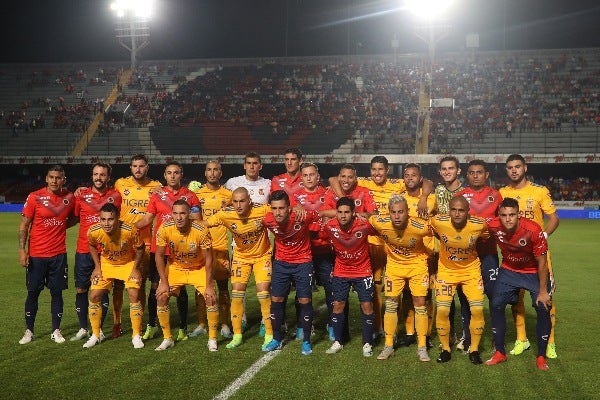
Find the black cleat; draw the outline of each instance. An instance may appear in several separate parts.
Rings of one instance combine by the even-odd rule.
[[[426,336],[426,347],[429,349],[433,348],[434,346],[433,344],[430,336]]]
[[[440,354],[438,358],[435,360],[439,363],[445,363],[450,361],[451,359],[451,354],[449,351],[445,350],[443,350]]]
[[[399,339],[398,346],[401,347],[408,347],[414,344],[416,344],[417,340],[416,339],[416,335],[412,334],[414,335],[405,335]]]
[[[474,352],[470,352],[468,357],[472,364],[478,365],[483,363],[483,362],[480,356],[479,351],[472,351]]]

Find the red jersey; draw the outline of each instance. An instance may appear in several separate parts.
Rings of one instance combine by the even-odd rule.
[[[60,194],[54,194],[48,191],[47,188],[42,188],[29,194],[23,208],[22,214],[24,217],[32,219],[28,242],[29,256],[34,257],[52,257],[57,255],[66,253],[66,238],[67,220],[72,215],[75,205],[74,195],[65,189],[62,190]]]
[[[193,213],[200,211],[200,203],[198,198],[194,192],[190,191],[187,187],[183,186],[174,192],[166,186],[163,186],[160,192],[154,193],[151,197],[147,208],[147,212],[156,215],[156,224],[154,228],[154,233],[152,239],[150,251],[155,253],[156,245],[156,233],[162,224],[172,219],[172,211],[173,203],[178,200],[181,199],[185,200],[190,206]]]
[[[298,193],[303,187],[302,180],[302,176],[299,172],[295,178],[292,178],[287,172],[276,176],[271,179],[270,194],[277,190],[284,190],[288,195],[291,199],[297,191]]]
[[[325,195],[328,190],[319,185],[314,192],[308,192],[303,188],[299,191],[295,193],[291,199],[291,205],[294,206],[298,204],[302,205],[305,209],[317,211],[325,207]],[[312,252],[315,254],[331,253],[332,249],[328,238],[322,230],[322,219],[320,219],[316,222],[310,224],[309,229],[311,237]]]
[[[89,253],[88,237],[87,234],[90,226],[101,221],[99,217],[101,207],[107,203],[113,203],[120,211],[121,207],[122,198],[119,192],[112,188],[108,188],[104,193],[100,193],[89,187],[82,190],[79,195],[75,197],[75,202],[74,215],[79,217],[79,228],[76,253]]]
[[[264,224],[274,235],[276,246],[275,258],[280,261],[297,264],[310,262],[312,259],[311,244],[309,236],[309,226],[319,220],[319,214],[315,211],[307,210],[304,221],[297,221],[296,213],[292,212],[287,222],[283,226],[277,223],[271,211],[264,217]]]
[[[469,187],[462,189],[453,196],[462,196],[466,198],[469,203],[470,215],[471,215],[483,218],[489,223],[492,219],[496,217],[498,208],[502,201],[502,197],[498,190],[494,189],[489,186],[484,186],[481,191],[476,191]],[[476,248],[479,255],[484,255],[497,254],[497,250],[495,240],[491,237],[487,239],[481,238],[478,239]]]
[[[495,239],[502,252],[502,260],[501,267],[515,272],[532,274],[538,272],[537,267],[537,263],[535,257],[546,254],[548,250],[548,246],[547,241],[543,234],[542,228],[535,222],[523,217],[519,219],[517,230],[513,233],[506,232],[498,217],[494,219],[488,224],[488,229]]]
[[[324,225],[324,230],[333,246],[336,255],[333,276],[351,278],[358,278],[372,275],[372,269],[370,259],[368,237],[370,235],[377,235],[376,231],[369,223],[356,217],[348,230],[342,229],[337,219],[333,218]]]
[[[362,212],[372,213],[377,210],[377,206],[369,189],[357,185],[350,194],[346,196],[354,200],[355,206],[355,212],[359,213]],[[333,190],[329,189],[325,195],[325,205],[324,209],[336,209],[336,203],[339,198]]]

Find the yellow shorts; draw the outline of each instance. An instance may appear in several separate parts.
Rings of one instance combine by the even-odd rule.
[[[371,263],[373,274],[373,279],[376,284],[381,283],[384,272],[386,265],[387,260],[387,256],[384,245],[373,244],[369,244],[369,250]]]
[[[451,302],[456,290],[457,286],[461,286],[464,293],[470,303],[477,302],[483,303],[484,298],[483,283],[480,268],[472,268],[468,270],[453,270],[449,271],[445,269],[438,271],[435,288],[436,298],[436,302]]]
[[[229,256],[229,252],[226,250],[213,250],[213,266],[212,270],[213,276],[216,281],[228,280],[231,275],[231,266]]]
[[[204,268],[192,270],[175,268],[168,268],[169,291],[171,295],[177,296],[181,288],[186,285],[193,286],[197,292],[203,295],[206,289],[206,271]]]
[[[426,264],[410,266],[403,266],[391,264],[388,264],[386,268],[385,279],[385,294],[386,296],[396,297],[400,295],[407,283],[413,296],[426,296],[429,288],[429,275]]]
[[[92,278],[91,290],[109,290],[112,288],[114,280],[121,280],[125,282],[125,288],[134,288],[139,289],[142,282],[131,280],[129,278],[134,267],[134,261],[130,262],[122,265],[112,265],[107,263],[101,264],[102,278],[96,281]]]
[[[232,269],[231,282],[234,283],[248,284],[250,277],[250,275],[253,271],[256,284],[263,283],[271,283],[271,278],[272,268],[271,253],[263,257],[251,260],[243,259],[237,259],[235,253],[232,262]]]

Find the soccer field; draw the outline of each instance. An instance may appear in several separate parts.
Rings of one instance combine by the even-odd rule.
[[[550,241],[558,290],[555,296],[557,307],[557,359],[548,361],[550,371],[537,371],[535,364],[535,312],[527,304],[528,334],[533,349],[517,357],[509,355],[508,362],[493,367],[472,365],[465,355],[453,351],[452,362],[437,365],[438,348],[431,349],[432,363],[418,362],[415,346],[397,350],[395,356],[385,361],[362,357],[359,308],[354,294],[351,306],[351,342],[337,355],[324,354],[330,343],[324,331],[326,312],[321,308],[315,319],[317,332],[313,339],[313,354],[307,357],[300,354],[300,342],[292,341],[279,352],[264,356],[260,349],[262,338],[258,337],[258,304],[254,291],[249,290],[248,311],[251,326],[241,347],[230,350],[225,348],[226,340],[219,337],[219,351],[211,354],[206,347],[206,337],[193,338],[177,344],[172,350],[158,353],[153,350],[160,342],[161,337],[148,341],[144,349],[134,351],[130,339],[131,331],[126,302],[123,315],[124,335],[88,350],[81,348],[83,342],[54,343],[50,339],[49,293],[46,289],[41,295],[34,342],[27,345],[17,344],[24,331],[23,307],[26,294],[24,269],[18,265],[17,230],[20,215],[0,212],[0,265],[2,320],[0,327],[0,399],[28,399],[89,398],[108,399],[127,398],[198,399],[227,398],[225,389],[241,386],[238,391],[230,390],[232,399],[471,399],[541,398],[546,399],[600,399],[600,387],[596,363],[600,358],[600,347],[595,340],[600,324],[596,285],[599,281],[596,264],[600,257],[599,237],[600,221],[563,220]],[[65,308],[62,326],[63,335],[68,338],[79,329],[74,308],[73,263],[77,226],[69,231],[69,290],[64,292]],[[482,358],[491,356],[489,317],[486,311],[486,329],[482,346]],[[195,325],[194,298],[190,296],[189,329]],[[287,306],[288,326],[295,332],[293,307]],[[511,328],[507,334],[508,349],[512,348],[515,333]],[[240,377],[249,369],[254,373],[244,386]],[[316,310],[323,302],[322,289],[314,299]],[[110,332],[112,318],[109,314],[105,331]],[[374,348],[375,356],[382,349],[382,343]]]

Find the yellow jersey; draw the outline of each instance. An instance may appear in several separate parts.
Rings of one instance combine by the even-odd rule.
[[[122,266],[135,261],[136,253],[136,249],[145,246],[136,228],[119,220],[119,226],[115,227],[115,231],[110,235],[104,231],[100,223],[97,223],[91,226],[87,233],[89,245],[99,248],[100,258],[101,265]]]
[[[123,222],[132,225],[142,219],[146,212],[150,199],[150,190],[158,186],[162,186],[160,182],[148,178],[145,183],[140,186],[133,178],[133,176],[128,176],[130,177],[117,179],[114,186],[117,191],[121,194],[122,200],[120,218]],[[147,246],[150,246],[152,235],[152,225],[151,225],[139,231],[140,236]]]
[[[525,187],[517,189],[507,186],[500,188],[499,191],[504,199],[509,197],[517,200],[519,205],[519,212],[520,216],[533,220],[541,226],[543,230],[544,224],[544,215],[547,215],[556,213],[556,209],[552,200],[549,190],[544,186],[528,181]]]
[[[177,228],[174,221],[170,220],[161,225],[156,234],[156,246],[168,247],[169,251],[167,262],[167,267],[185,270],[197,270],[205,267],[206,261],[201,249],[211,249],[211,238],[209,229],[196,221],[192,221],[188,232],[180,232]]]
[[[440,271],[443,269],[450,270],[468,270],[472,268],[480,269],[480,262],[476,247],[476,242],[479,237],[488,238],[489,234],[486,222],[483,218],[469,216],[466,225],[459,231],[453,226],[449,215],[444,214],[433,217],[430,222],[433,230],[439,236],[440,242],[440,250],[438,266]]]
[[[202,219],[206,219],[224,208],[231,203],[232,196],[232,192],[222,186],[216,190],[212,190],[205,185],[193,193],[197,194],[201,207]],[[210,228],[212,244],[213,249],[223,251],[228,250],[228,245],[227,228],[224,226],[217,226]]]

